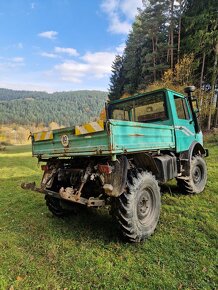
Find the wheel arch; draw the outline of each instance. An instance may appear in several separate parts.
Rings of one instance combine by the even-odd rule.
[[[199,155],[206,156],[206,151],[202,145],[203,144],[201,144],[198,142],[194,141],[191,145],[189,149],[189,159],[193,158],[191,157],[199,154],[201,154]]]
[[[190,166],[190,173],[188,177],[189,178],[182,179],[184,178],[178,179],[177,178],[178,185],[181,189],[183,193],[189,194],[193,194],[202,192],[204,189],[206,185],[207,179],[207,168],[206,163],[203,157],[198,155],[196,155],[191,159]]]
[[[192,157],[200,153],[200,155],[205,156],[207,155],[207,151],[199,142],[195,141],[193,141],[188,150],[181,153],[180,156],[181,159],[188,159],[190,161]]]
[[[142,152],[144,153],[138,153],[133,155],[134,162],[137,167],[143,169],[144,171],[148,171],[152,172],[153,175],[158,175],[159,171],[159,170],[156,163],[155,162],[153,157],[148,153]]]
[[[188,176],[190,173],[190,166],[191,160],[193,156],[200,155],[204,157],[208,156],[208,152],[199,142],[195,141],[193,141],[191,145],[187,151],[181,152],[179,157],[180,159],[180,161],[183,166],[184,171],[182,175]]]

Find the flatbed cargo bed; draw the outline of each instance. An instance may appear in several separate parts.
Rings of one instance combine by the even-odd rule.
[[[100,156],[143,151],[150,150],[162,150],[171,148],[175,148],[174,126],[146,123],[142,123],[129,121],[109,120],[104,123],[104,130],[99,132],[95,132],[79,135],[75,135],[75,127],[54,130],[47,134],[48,139],[35,141],[34,133],[32,136],[32,147],[33,156],[43,159],[47,159],[53,157],[64,158],[62,157],[85,156]]]

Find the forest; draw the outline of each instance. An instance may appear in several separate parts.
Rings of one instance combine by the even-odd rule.
[[[218,70],[218,9],[217,0],[158,0],[143,0],[143,9],[140,9],[128,37],[123,55],[117,55],[112,66],[112,74],[110,80],[109,98],[113,100],[124,96],[162,87],[167,87],[182,92],[185,86],[191,85],[195,85],[197,89],[196,94],[201,110],[201,122],[204,128],[210,130],[212,126],[216,126],[218,122],[218,100],[217,96],[218,90],[217,80]]]
[[[36,132],[44,130],[51,130],[63,127],[73,126],[77,124],[82,124],[98,118],[105,105],[108,93],[102,91],[92,90],[93,91],[86,90],[50,93],[37,91],[19,91],[0,88],[0,150],[1,148],[1,144],[25,144],[30,142],[29,136],[31,132]]]
[[[0,89],[0,123],[3,124],[37,125],[42,124],[47,127],[51,122],[55,122],[61,126],[71,126],[90,121],[98,116],[103,108],[107,98],[107,93],[100,91],[85,91],[87,90],[50,93],[34,91],[17,91],[5,89]]]

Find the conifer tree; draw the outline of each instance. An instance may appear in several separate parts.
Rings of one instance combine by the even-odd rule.
[[[119,55],[116,55],[115,59],[112,65],[112,74],[110,80],[109,95],[108,95],[110,100],[113,100],[118,99],[122,96],[124,89],[124,82],[123,63],[123,57]]]

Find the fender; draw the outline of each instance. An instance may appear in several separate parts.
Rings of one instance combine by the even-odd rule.
[[[185,151],[180,153],[180,158],[183,159],[188,159],[190,161],[193,155],[195,155],[200,153],[202,156],[207,157],[208,155],[208,150],[203,147],[199,142],[195,141],[194,140],[189,148],[189,150]]]
[[[120,156],[118,159],[110,164],[113,168],[113,171],[109,174],[105,174],[104,177],[104,189],[106,194],[112,197],[117,197],[121,195],[124,191],[126,186],[127,180],[127,171],[129,167],[128,162],[128,160],[126,156]]]
[[[153,157],[148,153],[138,153],[134,155],[134,161],[137,167],[140,168],[141,168],[146,171],[151,171],[156,177],[159,173],[159,170],[156,163],[155,162]]]
[[[203,156],[203,157],[207,157],[208,155],[208,149],[205,149],[199,142],[193,141],[191,145],[187,151],[181,152],[179,157],[181,164],[183,168],[183,170],[182,175],[189,176],[190,172],[190,165],[192,157],[193,156],[199,154]]]

